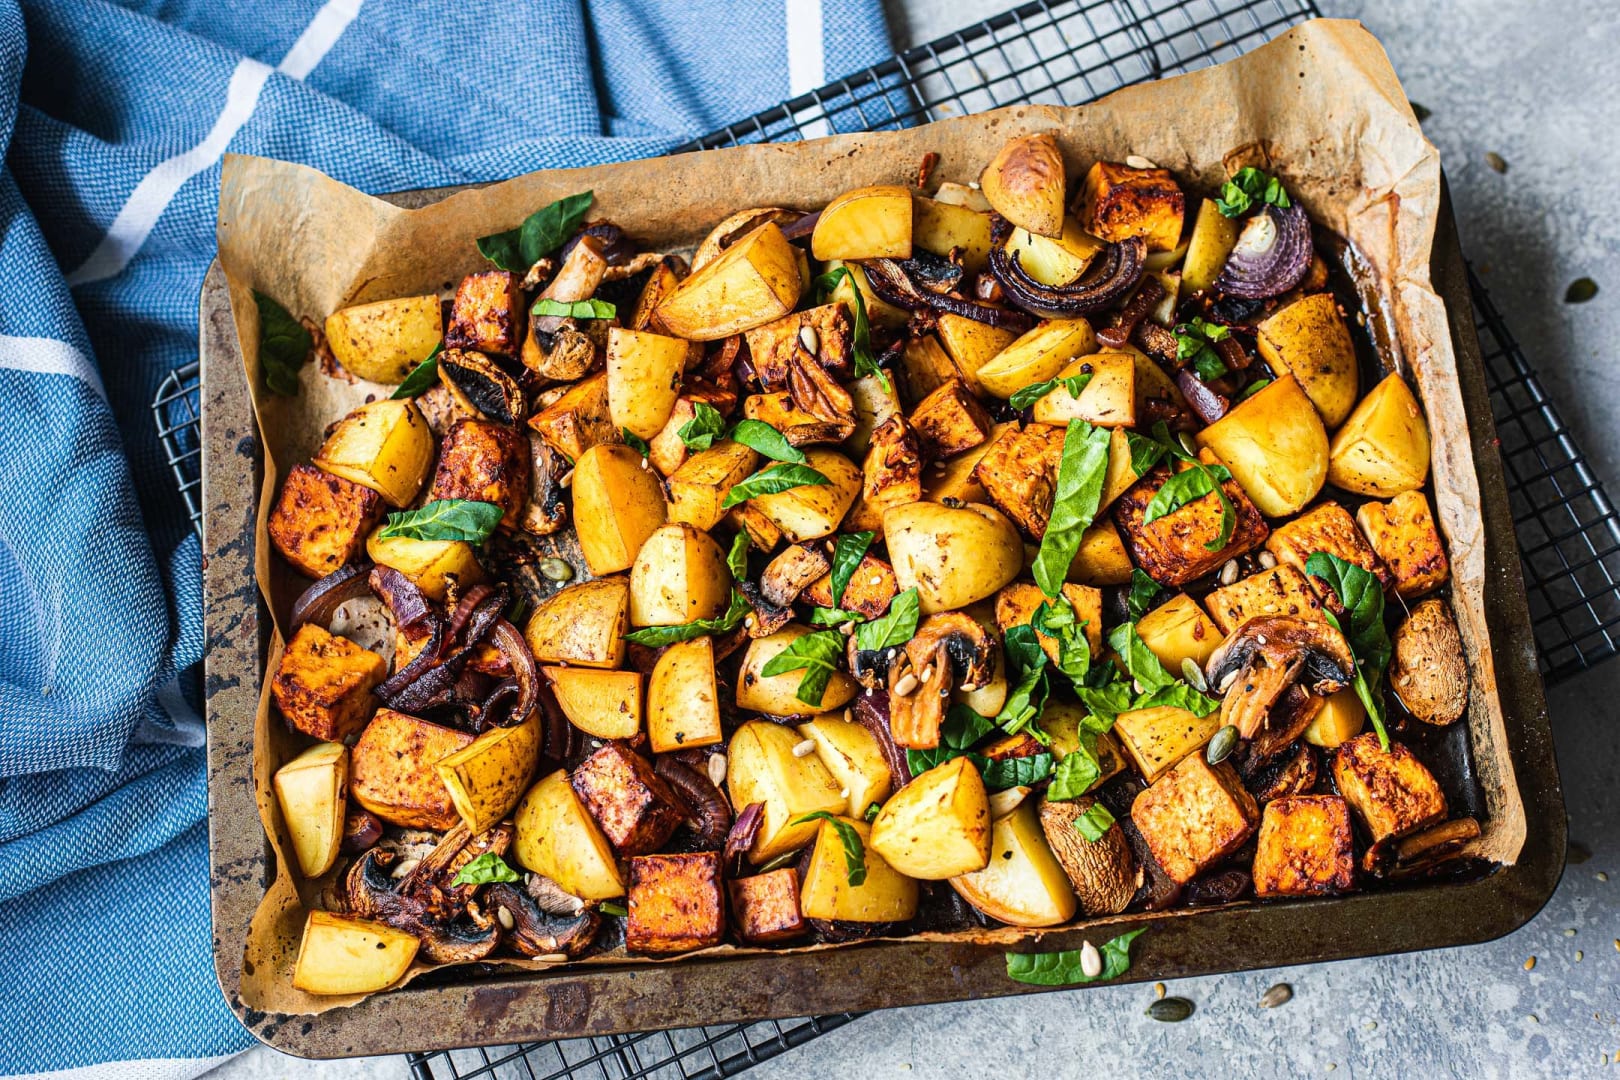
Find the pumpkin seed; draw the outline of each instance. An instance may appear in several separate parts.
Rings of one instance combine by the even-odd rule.
[[[1567,288],[1564,299],[1568,303],[1582,303],[1590,300],[1596,296],[1599,290],[1597,284],[1590,277],[1582,277],[1572,282]]]
[[[1499,154],[1495,152],[1488,152],[1483,156],[1489,167],[1500,174],[1505,174],[1508,170],[1508,164],[1504,158]]]
[[[1232,725],[1225,725],[1219,729],[1211,739],[1206,749],[1206,760],[1211,765],[1216,765],[1225,760],[1235,748],[1238,740],[1238,732],[1236,727]]]
[[[549,580],[563,582],[570,580],[574,575],[574,569],[568,562],[560,558],[550,557],[541,561],[539,567],[541,574]]]
[[[1201,668],[1191,657],[1184,657],[1181,664],[1181,671],[1184,678],[1193,688],[1201,693],[1207,691],[1208,687],[1207,681]]]
[[[1167,997],[1153,1002],[1146,1011],[1146,1015],[1161,1022],[1180,1022],[1190,1017],[1195,1009],[1194,1003],[1183,997]]]
[[[1260,1007],[1268,1009],[1280,1006],[1292,999],[1293,992],[1289,983],[1278,983],[1269,988],[1263,995],[1259,1002]]]
[[[1177,432],[1177,437],[1181,446],[1188,456],[1194,459],[1198,459],[1198,447],[1192,436],[1187,432]]]

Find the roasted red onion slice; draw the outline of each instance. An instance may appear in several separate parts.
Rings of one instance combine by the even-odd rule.
[[[1166,295],[1157,278],[1147,277],[1121,311],[1115,324],[1098,328],[1095,333],[1099,341],[1112,348],[1119,348],[1128,344],[1136,328]]]
[[[1227,413],[1230,407],[1230,401],[1207,384],[1189,367],[1183,367],[1176,372],[1175,381],[1192,409],[1206,425],[1214,423]]]
[[[965,299],[950,293],[936,292],[913,278],[907,265],[899,260],[881,258],[862,261],[868,282],[876,295],[887,303],[911,311],[927,309],[948,313],[996,327],[1023,331],[1031,325],[1030,319],[1022,312]]]
[[[1062,286],[1048,286],[1034,279],[1021,266],[1017,252],[1009,257],[1004,244],[1013,227],[999,216],[994,218],[989,264],[990,271],[1003,286],[1010,301],[1026,311],[1045,317],[1068,317],[1091,314],[1118,303],[1134,288],[1143,276],[1147,242],[1141,237],[1132,237],[1106,245],[1078,279]]]
[[[448,632],[445,639],[447,644],[454,641],[480,604],[484,603],[496,590],[489,585],[481,583],[470,588],[463,594],[450,618]]]
[[[292,607],[289,632],[295,632],[304,624],[312,622],[324,628],[330,625],[337,608],[346,601],[368,595],[370,591],[367,575],[371,569],[370,564],[352,563],[342,567],[313,584],[300,595]]]
[[[854,718],[874,736],[891,772],[895,789],[902,787],[912,779],[905,752],[899,748],[893,737],[889,714],[889,696],[886,690],[867,690],[858,695],[855,701],[853,712]]]
[[[1236,244],[1215,283],[1215,290],[1229,296],[1253,300],[1278,296],[1297,286],[1309,269],[1312,253],[1309,218],[1299,203],[1293,202],[1286,209],[1269,204],[1246,222]]]
[[[402,628],[413,626],[436,615],[436,610],[417,584],[392,567],[379,566],[372,569],[369,578],[370,589],[385,602],[394,618],[396,625]]]
[[[763,803],[749,803],[736,817],[725,840],[724,859],[728,862],[743,857],[756,839],[763,822]]]
[[[497,619],[489,633],[490,641],[506,658],[512,669],[511,683],[515,684],[518,696],[504,717],[491,717],[491,726],[514,726],[524,721],[539,703],[539,679],[536,661],[522,634],[505,618]]]
[[[706,775],[680,760],[661,754],[655,764],[655,771],[678,792],[688,806],[688,823],[693,831],[696,850],[718,851],[728,844],[733,827],[731,808],[727,798]]]

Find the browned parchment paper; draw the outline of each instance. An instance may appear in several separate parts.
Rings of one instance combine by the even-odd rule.
[[[650,246],[669,251],[690,247],[712,226],[740,208],[770,205],[812,209],[858,184],[912,182],[924,152],[940,154],[935,180],[970,181],[1008,136],[1051,130],[1062,145],[1072,178],[1100,158],[1146,157],[1211,191],[1239,164],[1258,164],[1281,174],[1314,219],[1348,238],[1373,271],[1377,296],[1372,318],[1392,363],[1415,376],[1433,430],[1433,491],[1453,562],[1454,604],[1472,669],[1471,741],[1489,812],[1476,854],[1504,863],[1516,859],[1526,830],[1507,748],[1482,601],[1486,569],[1478,491],[1445,310],[1430,284],[1428,261],[1440,198],[1440,167],[1378,42],[1356,22],[1318,20],[1226,65],[1125,90],[1084,108],[1015,107],[899,132],[847,135],[804,143],[761,145],[589,168],[535,173],[410,210],[364,195],[306,167],[257,158],[226,157],[217,236],[250,387],[259,387],[254,290],[271,294],[295,314],[319,319],[348,304],[452,288],[463,275],[483,265],[474,238],[513,226],[548,201],[584,189],[595,191],[593,215],[612,219]],[[263,696],[257,718],[254,781],[276,859],[274,880],[247,934],[242,1000],[253,1009],[289,1013],[320,1012],[358,999],[316,999],[291,989],[290,978],[306,905],[317,900],[321,882],[300,882],[288,871],[287,840],[269,780],[293,746]],[[295,399],[254,392],[266,461],[258,534],[258,579],[278,625],[303,581],[270,556],[263,525],[282,470],[313,455],[327,424],[386,387],[330,379],[309,364]],[[1010,943],[1039,933],[1009,928],[970,935],[987,942]],[[266,663],[271,671],[281,648],[277,635]]]

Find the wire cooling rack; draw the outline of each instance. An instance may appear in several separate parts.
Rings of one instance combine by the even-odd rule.
[[[1318,12],[1311,0],[1038,0],[947,36],[694,141],[684,149],[707,149],[749,142],[790,140],[841,131],[895,128],[1017,103],[1082,104],[1124,86],[1229,60]],[[1471,290],[1543,673],[1550,682],[1586,669],[1620,650],[1620,519],[1480,281],[1470,272]],[[413,1055],[408,1060],[415,1080],[691,1080],[730,1077],[858,1017],[858,1013],[823,1017]],[[152,403],[156,424],[181,496],[195,526],[201,528],[198,367],[192,363],[170,374]]]

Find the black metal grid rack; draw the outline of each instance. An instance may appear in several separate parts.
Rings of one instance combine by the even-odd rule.
[[[1017,103],[1082,104],[1121,87],[1230,60],[1318,12],[1312,0],[1035,0],[701,138],[682,150],[811,137],[831,132],[896,128]],[[1620,651],[1620,519],[1481,283],[1470,273],[1470,283],[1543,673],[1550,682],[1586,669]],[[520,1078],[527,1080],[688,1080],[730,1077],[858,1017],[843,1015],[413,1055],[408,1060],[417,1080]],[[165,379],[152,406],[159,434],[192,523],[201,529],[197,364],[188,364]]]

